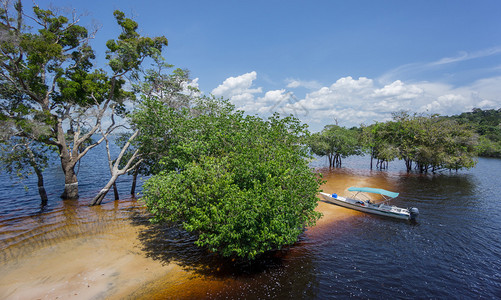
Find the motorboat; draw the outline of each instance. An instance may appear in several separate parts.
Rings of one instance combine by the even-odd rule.
[[[383,189],[366,187],[351,187],[347,190],[355,193],[349,198],[345,198],[334,193],[332,194],[321,192],[320,193],[323,199],[328,202],[341,206],[352,209],[368,213],[400,219],[409,220],[415,220],[419,214],[419,210],[415,207],[409,208],[402,208],[392,205],[386,203],[397,197],[399,193],[388,191]],[[368,194],[378,194],[382,196],[383,201],[377,203],[368,196]]]

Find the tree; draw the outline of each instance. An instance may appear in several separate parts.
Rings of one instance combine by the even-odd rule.
[[[202,97],[175,129],[169,133],[172,137],[169,149],[162,161],[164,169],[145,182],[143,193],[147,208],[154,216],[154,221],[174,223],[197,236],[196,244],[223,255],[251,259],[267,251],[278,249],[295,242],[305,226],[312,225],[319,216],[314,210],[321,180],[308,167],[308,149],[304,146],[308,133],[305,126],[293,117],[280,118],[277,114],[265,121],[255,116],[245,116],[228,102]],[[171,115],[167,114],[157,118],[169,124]]]
[[[99,205],[102,201],[111,187],[114,186],[115,200],[119,198],[115,182],[119,176],[129,173],[133,173],[133,182],[130,194],[134,195],[136,178],[139,173],[146,176],[154,174],[160,167],[159,161],[164,154],[169,151],[170,138],[165,139],[163,143],[158,143],[159,134],[164,137],[177,126],[176,121],[189,115],[189,109],[192,99],[198,90],[190,86],[189,74],[188,70],[174,69],[172,73],[166,72],[174,66],[165,63],[163,57],[157,56],[155,60],[156,69],[145,70],[144,75],[138,83],[134,85],[134,90],[140,94],[139,109],[127,116],[127,120],[132,122],[132,127],[137,129],[132,133],[128,132],[121,135],[117,142],[121,149],[116,159],[112,158],[106,133],[101,133],[105,139],[111,178],[105,186],[92,201],[90,205]],[[171,116],[171,121],[165,128],[165,119],[159,120],[152,116]],[[154,107],[160,107],[165,113],[158,114]],[[112,126],[114,126],[114,119],[112,114]],[[159,149],[153,145],[160,145]],[[152,141],[152,137],[157,140]]]
[[[35,172],[38,180],[37,184],[40,197],[43,205],[47,204],[48,199],[44,184],[43,173],[48,164],[49,158],[55,151],[54,147],[35,141],[38,137],[46,135],[48,130],[47,126],[36,120],[23,120],[21,123],[25,130],[24,137],[16,137],[17,127],[16,121],[22,119],[17,116],[22,116],[26,112],[25,108],[21,106],[17,106],[18,103],[22,102],[23,96],[7,84],[0,84],[0,93],[1,97],[11,99],[11,103],[0,102],[1,108],[11,108],[11,114],[13,118],[7,118],[0,114],[0,168],[23,181]]]
[[[434,172],[441,169],[457,170],[463,168],[472,168],[475,164],[477,137],[475,134],[467,125],[461,124],[453,120],[444,119],[437,115],[432,115],[428,116],[416,114],[412,116],[405,112],[394,113],[393,139],[399,151],[399,158],[405,160],[407,171],[412,171],[412,164],[421,173]]]
[[[327,156],[329,160],[329,166],[341,166],[342,162],[341,159],[353,155],[358,155],[361,153],[358,141],[358,132],[354,129],[349,129],[336,125],[328,125],[319,133],[312,134],[309,140],[309,145],[313,153],[320,156]]]
[[[48,162],[52,149],[32,140],[24,138],[18,138],[16,139],[9,139],[3,143],[0,144],[0,167],[12,175],[16,175],[20,180],[24,180],[34,172],[38,178],[37,182],[38,190],[43,206],[47,204],[48,199],[44,184],[43,170],[48,166]]]
[[[370,168],[373,169],[373,160],[376,159],[376,168],[383,169],[388,169],[388,163],[398,157],[399,150],[394,139],[395,137],[394,122],[386,122],[384,123],[376,123],[369,126],[361,126],[362,128],[359,138],[359,142],[364,151],[370,154],[371,157]]]
[[[64,16],[59,16],[50,10],[43,10],[37,6],[33,6],[33,16],[25,15],[20,0],[13,5],[15,13],[11,15],[11,7],[5,5],[0,11],[0,28],[3,38],[0,48],[0,79],[6,90],[14,91],[20,96],[12,99],[3,94],[0,103],[0,121],[10,125],[18,137],[33,138],[28,134],[35,123],[48,129],[46,134],[35,137],[34,141],[57,147],[65,180],[63,198],[78,198],[78,181],[74,168],[78,161],[90,150],[106,139],[103,137],[82,149],[83,145],[100,129],[103,117],[112,105],[117,110],[125,99],[133,95],[123,90],[125,76],[138,70],[145,58],[158,56],[168,40],[164,37],[142,37],[137,31],[138,25],[119,11],[115,11],[114,15],[122,31],[118,38],[107,42],[106,58],[111,70],[109,75],[105,70],[97,68],[93,63],[95,55],[88,42],[94,35],[78,24],[78,19],[74,14],[71,20]],[[25,25],[25,19],[30,20],[38,30],[32,30]],[[69,124],[68,134],[65,134],[64,124]]]
[[[475,107],[471,112],[467,112],[457,115],[449,117],[443,117],[445,118],[449,118],[456,121],[460,124],[470,126],[480,137],[477,149],[479,156],[496,157],[501,157],[501,109],[493,110],[495,109],[487,110],[483,110]]]
[[[480,156],[489,157],[501,157],[501,140],[495,142],[484,136],[480,136],[479,138],[479,142],[477,148],[478,152]]]
[[[110,179],[103,189],[95,196],[91,203],[91,206],[96,205],[100,205],[110,188],[113,186],[115,187],[115,199],[118,200],[118,192],[116,189],[115,183],[118,177],[127,173],[136,168],[142,161],[141,159],[135,161],[139,154],[139,149],[136,149],[128,160],[122,168],[119,168],[122,159],[124,155],[134,138],[139,134],[139,130],[136,130],[130,137],[126,143],[121,150],[116,160],[112,161],[109,145],[109,141],[106,137],[106,148],[108,157],[109,167],[111,175]]]
[[[376,167],[381,169],[389,167],[387,163],[397,158],[404,160],[407,172],[411,172],[414,168],[421,173],[435,172],[441,169],[457,170],[463,168],[472,168],[476,163],[475,159],[476,153],[477,137],[468,124],[461,124],[454,120],[435,115],[411,114],[405,111],[394,112],[392,121],[381,123],[376,123],[369,126],[362,126],[362,133],[359,141],[371,156],[371,169],[373,165],[373,159],[377,159]]]
[[[134,147],[139,148],[143,162],[138,170],[141,175],[147,176],[158,173],[161,168],[160,161],[170,151],[170,146],[174,141],[176,127],[185,119],[190,117],[198,112],[190,110],[199,93],[198,90],[190,86],[189,71],[177,68],[170,72],[169,71],[173,66],[165,63],[161,60],[156,62],[157,69],[150,69],[145,72],[143,81],[135,86],[136,91],[141,94],[139,105],[137,110],[130,115],[131,124],[136,128],[140,128],[141,133],[134,142]]]

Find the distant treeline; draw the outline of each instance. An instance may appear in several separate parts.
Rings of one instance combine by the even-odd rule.
[[[501,109],[495,110],[483,110],[476,108],[472,111],[453,116],[441,116],[437,114],[429,115],[400,112],[393,113],[393,120],[385,122],[377,122],[372,125],[348,128],[335,125],[328,125],[320,132],[312,134],[309,140],[309,146],[314,154],[328,157],[330,166],[340,166],[343,158],[353,155],[369,154],[371,158],[370,167],[385,169],[392,160],[399,159],[405,162],[407,171],[415,170],[421,173],[433,172],[443,169],[456,170],[473,167],[476,163],[475,156],[501,157]]]
[[[465,124],[471,127],[478,135],[478,142],[477,147],[478,155],[484,157],[494,157],[501,158],[501,108],[499,109],[483,110],[475,107],[471,112],[467,112],[449,117],[445,117],[456,121],[461,124]]]

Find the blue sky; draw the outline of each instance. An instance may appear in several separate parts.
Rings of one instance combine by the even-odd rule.
[[[165,35],[170,42],[164,54],[167,61],[178,67],[189,69],[194,82],[204,93],[229,98],[240,108],[251,114],[268,115],[273,111],[295,114],[315,131],[337,120],[342,126],[355,126],[391,119],[391,112],[404,109],[414,112],[424,112],[448,115],[469,111],[474,107],[501,109],[501,1],[234,1],[134,1],[130,0],[94,1],[45,1],[36,1],[40,6],[73,7],[78,13],[87,12],[81,19],[81,25],[101,24],[93,44],[99,60],[104,61],[104,42],[117,36],[118,30],[112,15],[114,9],[120,9],[139,23],[141,33],[150,36]]]

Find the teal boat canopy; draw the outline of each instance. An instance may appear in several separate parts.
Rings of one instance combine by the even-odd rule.
[[[379,194],[387,196],[392,198],[396,198],[399,194],[399,193],[388,191],[383,189],[364,187],[352,187],[348,188],[348,191],[357,192],[363,192]]]

